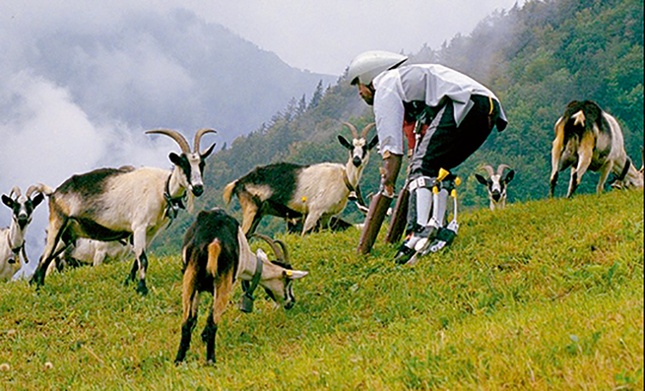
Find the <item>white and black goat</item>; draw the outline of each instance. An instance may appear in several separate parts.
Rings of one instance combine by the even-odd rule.
[[[120,241],[111,241],[109,242],[79,237],[76,241],[66,248],[50,265],[47,271],[47,275],[56,270],[62,271],[66,266],[76,267],[86,265],[97,266],[105,262],[121,261],[126,259],[134,254],[132,244],[128,242]]]
[[[490,203],[489,204],[490,210],[502,209],[505,208],[507,197],[507,187],[514,177],[515,171],[505,164],[500,164],[495,172],[492,166],[488,165],[484,165],[483,168],[488,174],[488,178],[485,177],[479,174],[475,174],[477,181],[486,187]]]
[[[200,212],[195,221],[186,231],[182,248],[183,262],[182,305],[183,309],[180,345],[175,360],[176,365],[184,361],[191,339],[191,335],[197,321],[199,293],[205,291],[213,294],[213,304],[201,336],[206,345],[206,358],[209,363],[215,363],[215,339],[220,319],[228,303],[230,295],[236,280],[248,281],[262,287],[273,300],[288,310],[295,304],[292,288],[292,281],[306,276],[309,272],[293,270],[288,263],[286,249],[281,242],[279,248],[274,241],[263,236],[259,236],[269,243],[281,263],[269,261],[267,255],[260,249],[253,253],[237,221],[222,209],[216,208],[212,210]]]
[[[555,125],[555,138],[552,144],[552,169],[550,179],[550,196],[554,195],[559,172],[571,166],[571,175],[567,197],[571,197],[579,185],[583,176],[587,170],[599,172],[599,179],[596,189],[598,194],[602,192],[606,181],[611,172],[616,176],[614,186],[624,188],[643,188],[643,173],[638,171],[634,166],[625,151],[623,133],[616,119],[611,115],[602,110],[594,101],[572,101],[567,106],[563,115],[557,121]]]
[[[0,280],[9,280],[20,268],[23,262],[28,263],[25,250],[25,245],[26,231],[32,219],[34,209],[43,201],[44,197],[42,193],[38,190],[36,186],[30,186],[27,190],[25,195],[23,196],[19,187],[15,185],[8,196],[3,194],[1,198],[3,203],[12,210],[12,221],[9,227],[4,229],[0,229]]]
[[[301,233],[304,234],[315,228],[320,219],[320,226],[326,227],[331,217],[341,212],[347,204],[350,193],[357,190],[363,170],[369,159],[369,152],[378,142],[377,135],[368,143],[367,134],[374,125],[373,123],[366,125],[360,135],[353,124],[342,122],[352,131],[353,139],[351,143],[340,134],[337,139],[349,152],[349,158],[346,164],[324,162],[306,166],[283,162],[257,167],[246,175],[228,184],[223,191],[223,199],[228,205],[234,193],[238,198],[243,212],[242,229],[247,236],[254,232],[262,217],[266,214],[290,219],[305,217]]]
[[[176,141],[181,150],[181,154],[170,152],[169,159],[175,165],[172,171],[156,168],[144,167],[136,169],[132,167],[104,168],[71,177],[54,190],[44,185],[40,187],[49,198],[49,224],[45,249],[31,281],[39,286],[43,284],[48,267],[52,260],[79,237],[84,237],[103,241],[132,240],[136,260],[126,281],[134,281],[138,270],[139,279],[136,291],[145,295],[147,291],[145,277],[148,264],[146,249],[163,225],[175,218],[179,208],[184,208],[183,201],[186,196],[199,196],[205,191],[202,177],[206,158],[213,151],[214,144],[203,152],[200,151],[200,140],[204,134],[216,131],[209,129],[199,129],[195,135],[193,153],[183,135],[173,130],[160,129],[147,131],[146,133],[166,135]]]

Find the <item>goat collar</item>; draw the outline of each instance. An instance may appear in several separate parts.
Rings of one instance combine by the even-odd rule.
[[[9,234],[7,238],[9,246],[12,252],[17,256],[18,256],[20,251],[23,249],[25,245],[25,241],[23,239],[21,245],[14,247],[10,236]]]
[[[167,177],[168,178],[165,183],[164,196],[165,202],[166,200],[165,216],[170,219],[169,226],[177,216],[180,209],[185,209],[185,206],[183,202],[186,197],[186,192],[180,196],[176,197],[172,197],[170,194],[169,185],[172,174]]]
[[[262,260],[256,257],[256,268],[252,279],[250,282],[246,281],[242,281],[242,286],[244,291],[241,303],[240,309],[244,312],[252,312],[253,306],[253,302],[255,298],[253,294],[258,285],[262,275],[263,268],[263,264]]]
[[[627,159],[623,169],[621,172],[621,173],[616,180],[617,181],[623,181],[629,171],[631,165],[631,161],[628,157]]]
[[[347,197],[351,200],[355,200],[359,202],[360,204],[365,205],[365,202],[360,191],[360,187],[357,183],[356,187],[352,186],[350,182],[346,171],[344,171],[343,174],[343,180],[346,187],[350,192],[349,197]]]

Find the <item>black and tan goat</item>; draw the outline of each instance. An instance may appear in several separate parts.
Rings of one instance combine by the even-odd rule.
[[[182,248],[183,262],[182,302],[183,311],[180,344],[175,360],[177,364],[183,362],[190,344],[192,331],[196,326],[198,310],[199,293],[205,291],[213,294],[213,304],[201,336],[206,345],[206,358],[209,363],[215,363],[215,339],[220,319],[228,303],[230,294],[236,280],[253,281],[264,289],[271,298],[286,309],[292,308],[295,303],[292,288],[292,281],[306,276],[309,272],[292,270],[286,257],[286,248],[277,246],[275,242],[262,236],[269,244],[282,264],[269,261],[267,255],[260,249],[253,253],[237,221],[223,210],[218,208],[212,210],[199,212],[196,220],[186,231]]]
[[[172,171],[156,168],[144,167],[136,169],[130,167],[98,169],[87,173],[73,176],[54,190],[42,184],[41,189],[49,198],[49,224],[45,249],[31,281],[39,285],[44,284],[46,272],[52,260],[79,237],[105,241],[131,240],[136,258],[126,282],[134,281],[138,270],[139,279],[136,291],[142,294],[147,294],[145,279],[148,264],[146,249],[163,225],[174,218],[179,208],[183,208],[183,201],[189,191],[189,197],[202,195],[204,188],[202,176],[207,156],[212,152],[214,144],[203,152],[200,151],[200,140],[204,134],[215,131],[210,129],[199,129],[195,135],[193,153],[185,138],[175,130],[150,130],[145,133],[166,135],[176,141],[181,150],[181,154],[170,152],[169,159],[175,165]]]
[[[246,175],[228,184],[223,191],[223,199],[228,205],[234,193],[238,198],[243,212],[242,229],[247,236],[254,232],[262,217],[266,214],[290,219],[305,217],[301,233],[304,234],[315,228],[319,220],[322,227],[326,227],[331,217],[341,212],[347,204],[350,193],[356,191],[364,168],[368,162],[370,150],[377,144],[378,140],[376,136],[368,143],[367,134],[374,124],[368,124],[360,134],[352,124],[343,122],[352,131],[353,139],[351,143],[340,134],[337,139],[349,152],[349,159],[345,165],[338,163],[320,163],[306,166],[283,162],[257,167]]]
[[[500,164],[495,172],[492,166],[488,165],[484,165],[483,168],[488,174],[488,178],[485,177],[479,174],[475,174],[477,181],[486,187],[489,200],[489,206],[491,210],[503,209],[505,206],[507,198],[507,187],[508,185],[514,177],[515,171],[505,164]]]
[[[602,110],[597,104],[591,101],[572,101],[567,106],[563,115],[557,121],[555,125],[555,138],[552,145],[552,169],[550,179],[550,196],[554,195],[559,172],[571,166],[571,175],[567,197],[571,197],[579,185],[583,176],[587,170],[599,172],[599,179],[596,189],[598,193],[602,192],[606,181],[611,172],[616,176],[615,186],[625,188],[643,188],[643,173],[638,171],[633,165],[625,150],[623,133],[616,119],[611,115]]]
[[[23,262],[28,263],[25,251],[25,243],[26,231],[30,222],[31,222],[34,209],[43,201],[44,197],[42,193],[38,191],[36,186],[30,186],[27,190],[26,194],[23,196],[19,187],[14,186],[9,195],[2,194],[2,202],[12,210],[12,221],[9,227],[4,229],[0,229],[0,280],[9,280],[19,270]]]

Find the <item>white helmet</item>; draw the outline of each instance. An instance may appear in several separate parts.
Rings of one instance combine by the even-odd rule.
[[[352,60],[348,68],[348,78],[351,84],[356,84],[359,82],[368,86],[377,75],[386,70],[396,68],[409,58],[403,55],[385,51],[374,50],[361,53]]]

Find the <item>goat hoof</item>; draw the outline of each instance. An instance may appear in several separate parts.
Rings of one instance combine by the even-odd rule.
[[[145,296],[148,294],[148,289],[144,281],[142,280],[140,280],[137,286],[136,292],[140,294],[140,295]]]

